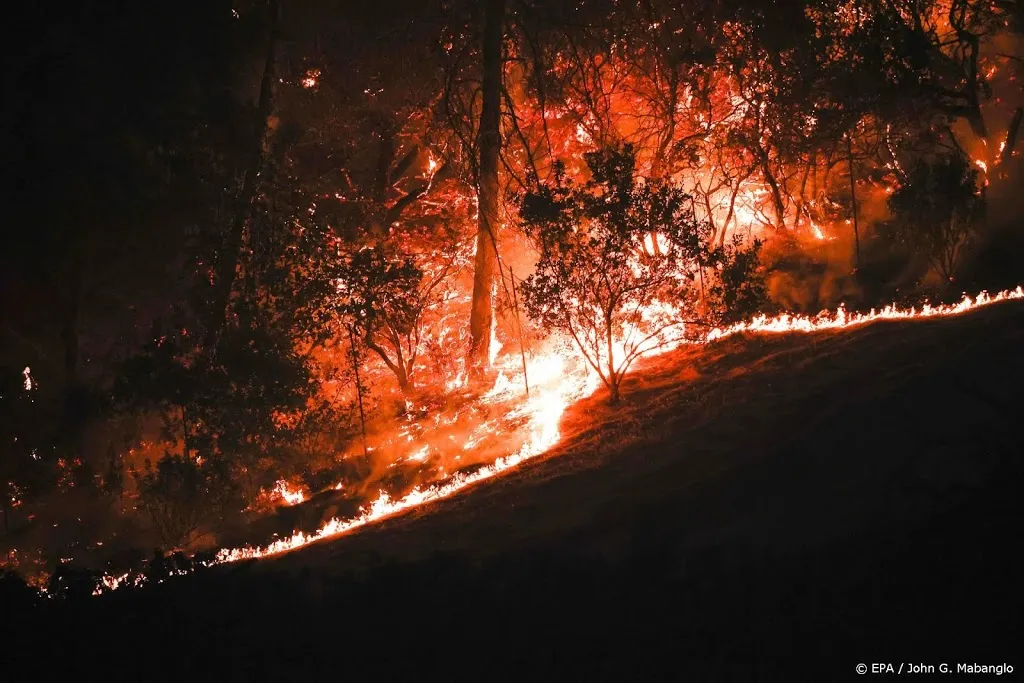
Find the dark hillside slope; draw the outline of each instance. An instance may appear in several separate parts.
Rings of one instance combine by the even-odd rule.
[[[875,324],[840,333],[736,337],[648,361],[626,385],[627,405],[615,412],[594,398],[572,408],[565,419],[563,444],[550,456],[442,503],[273,560],[232,567],[135,593],[123,592],[77,607],[39,612],[21,619],[9,652],[25,655],[44,679],[59,663],[30,654],[41,642],[64,654],[61,664],[87,680],[151,680],[187,676],[194,680],[651,680],[824,681],[854,679],[858,662],[1009,663],[1024,672],[1018,649],[1024,635],[1018,551],[1021,527],[1024,307],[1011,302],[952,319]]]

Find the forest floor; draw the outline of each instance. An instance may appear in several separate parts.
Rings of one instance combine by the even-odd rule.
[[[596,396],[571,407],[562,423],[563,441],[549,454],[446,500],[278,558],[223,567],[160,585],[0,618],[9,630],[2,651],[42,679],[74,675],[74,680],[463,680],[646,681],[650,680],[823,681],[855,679],[857,663],[992,664],[1007,662],[1023,673],[1024,614],[1017,553],[1023,516],[1024,305],[1008,302],[955,318],[908,322],[881,322],[837,333],[735,336],[703,348],[683,349],[642,363],[625,383],[625,404],[613,409]]]

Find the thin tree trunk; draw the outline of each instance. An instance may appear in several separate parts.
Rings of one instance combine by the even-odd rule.
[[[515,277],[510,266],[509,266],[509,272],[513,301],[513,305],[516,318],[519,341],[524,378],[525,391],[526,397],[529,397],[529,384],[522,325],[516,290]]]
[[[1014,113],[1005,138],[1003,144],[1001,154],[999,159],[1000,163],[1007,163],[1011,160],[1022,119],[1022,115],[1024,115],[1024,108],[1018,107]]]
[[[191,453],[190,438],[187,419],[186,406],[182,403],[180,410],[184,455],[187,460],[191,460]]]
[[[619,378],[616,372],[613,351],[614,349],[612,325],[610,315],[606,321],[606,333],[608,360],[609,376],[610,403],[615,404],[619,402]]]
[[[811,169],[814,165],[815,161],[814,155],[805,170],[801,183],[796,209],[793,229],[795,233],[799,234],[801,222],[803,215],[806,202],[806,188]]]
[[[776,228],[779,230],[785,230],[785,204],[777,181],[769,166],[766,154],[762,162],[762,172],[766,181],[770,188],[776,216]]]
[[[364,453],[364,457],[368,457],[368,451],[366,433],[365,415],[363,401],[361,380],[359,370],[359,364],[355,341],[354,328],[349,326],[350,343],[352,355],[354,373],[356,382],[358,406],[359,408],[362,442]]]
[[[272,109],[275,78],[275,67],[280,28],[280,0],[269,0],[270,28],[257,108],[259,124],[258,132],[252,141],[242,187],[226,243],[217,260],[212,298],[212,318],[206,334],[207,347],[212,346],[226,323],[230,299],[240,259],[245,229],[250,220],[252,203],[257,193],[260,177],[268,152],[270,135],[272,131]]]
[[[468,366],[471,377],[481,378],[490,362],[490,338],[493,316],[492,290],[497,262],[496,250],[499,207],[498,163],[501,143],[500,132],[500,109],[502,85],[502,53],[505,0],[488,0],[485,9],[483,49],[482,107],[478,142],[480,158],[478,184],[478,226],[470,326],[471,341]]]
[[[730,222],[732,222],[734,215],[735,203],[740,187],[740,181],[738,181],[736,186],[731,192],[728,212],[721,231],[718,242],[718,248],[723,248],[725,244],[725,240]]]
[[[856,181],[853,162],[852,138],[848,133],[847,138],[847,145],[850,185],[852,210],[853,229],[855,241],[855,258],[854,271],[859,270],[861,260],[860,258],[858,214],[858,206],[855,183]]]

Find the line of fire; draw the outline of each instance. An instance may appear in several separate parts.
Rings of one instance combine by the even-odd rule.
[[[14,171],[0,262],[0,596],[37,613],[154,594],[266,558],[289,563],[332,542],[401,543],[389,529],[431,515],[457,518],[461,505],[528,482],[536,468],[600,469],[574,446],[612,428],[617,449],[629,451],[641,416],[682,397],[664,422],[674,426],[693,411],[724,424],[730,408],[698,401],[711,368],[730,361],[733,388],[767,379],[744,400],[782,411],[779,391],[819,358],[867,358],[855,345],[893,336],[876,358],[951,331],[1011,339],[1024,293],[1024,204],[1021,153],[1024,5],[1018,0],[428,0],[371,4],[339,0],[189,0],[169,6],[29,10],[4,68],[4,161]],[[854,673],[853,659],[838,664],[834,675]]]

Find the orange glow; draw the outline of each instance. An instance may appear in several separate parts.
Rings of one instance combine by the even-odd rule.
[[[470,475],[457,474],[438,484],[421,489],[417,488],[401,499],[393,500],[384,492],[357,517],[347,520],[331,519],[315,532],[308,534],[301,531],[263,547],[250,546],[221,550],[217,556],[218,563],[265,557],[290,551],[317,541],[340,536],[352,530],[416,507],[449,497],[473,484],[493,477],[545,452],[557,444],[560,438],[558,427],[562,414],[571,403],[595,391],[599,385],[592,372],[581,374],[571,355],[554,351],[534,359],[528,363],[532,394],[513,413],[528,417],[530,437],[520,450],[502,458]],[[815,317],[786,314],[774,317],[759,316],[750,321],[710,331],[703,344],[742,332],[771,333],[810,333],[848,328],[882,320],[912,320],[957,315],[1002,301],[1024,299],[1024,287],[991,295],[984,292],[973,298],[966,295],[959,303],[915,308],[900,308],[894,305],[864,313],[849,313],[843,307],[833,313],[824,312]],[[522,377],[511,380],[502,372],[491,395],[495,396],[521,390]],[[668,347],[656,350],[664,353]],[[577,371],[568,371],[575,365]]]
[[[219,550],[213,565],[282,554],[321,540],[337,538],[353,530],[418,507],[450,497],[474,484],[495,477],[551,449],[560,441],[559,423],[566,409],[574,402],[594,392],[601,385],[595,373],[583,367],[577,355],[566,346],[553,344],[548,351],[529,360],[530,395],[510,410],[507,417],[526,418],[526,440],[519,449],[470,474],[457,473],[436,484],[415,488],[402,498],[393,499],[384,491],[355,517],[348,519],[332,518],[311,534],[300,531],[264,546],[246,546]],[[914,320],[955,316],[999,302],[1024,299],[1024,286],[993,295],[983,292],[973,298],[967,295],[958,303],[905,308],[892,305],[865,313],[850,313],[844,308],[811,316],[784,314],[772,317],[760,315],[749,321],[710,331],[703,339],[693,343],[710,343],[738,333],[813,333],[844,329],[885,320]],[[502,367],[494,387],[481,399],[486,402],[512,398],[524,390],[523,378],[511,361],[507,367]],[[94,594],[146,583],[145,575],[127,572],[118,576],[105,576]],[[465,451],[474,448],[493,428],[493,422],[484,422],[469,434],[464,443]],[[429,455],[429,447],[417,446],[407,458],[421,462]],[[280,483],[275,491],[304,500],[306,495]],[[659,354],[685,343],[681,341],[649,350],[649,355]]]
[[[318,84],[321,73],[319,69],[309,69],[301,81],[302,88],[309,89],[315,88]]]
[[[294,486],[283,480],[276,481],[274,489],[270,493],[280,501],[283,501],[285,505],[290,506],[302,503],[307,499],[306,494],[301,488]]]

